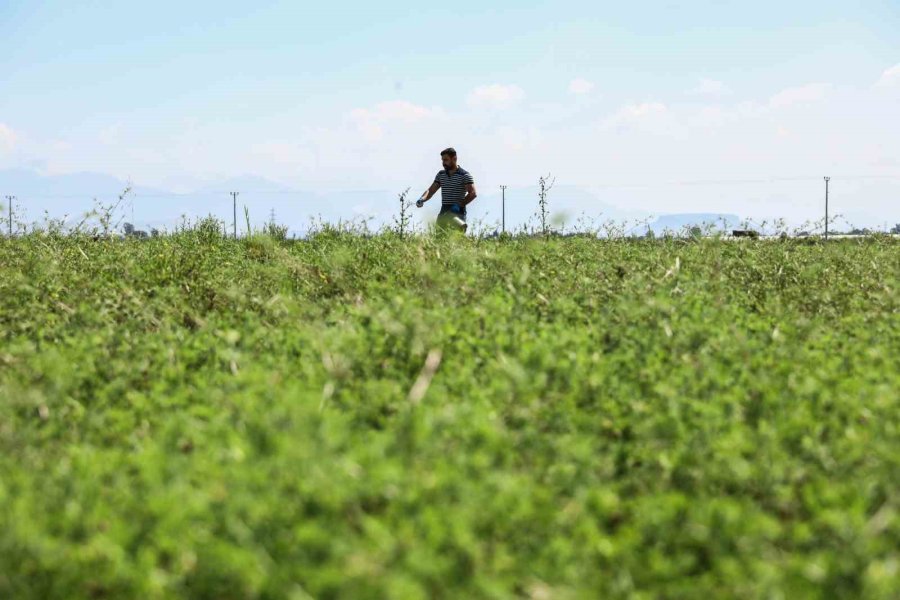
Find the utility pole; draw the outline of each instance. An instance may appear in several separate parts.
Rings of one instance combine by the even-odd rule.
[[[508,186],[504,185],[501,185],[502,195],[502,232],[504,233],[506,232],[505,227],[505,192]]]
[[[828,238],[829,204],[829,187],[830,177],[824,177],[825,183],[825,240],[829,239]]]
[[[237,197],[239,194],[239,192],[230,192],[233,199],[233,233],[234,239],[237,239],[237,227],[236,223],[237,219]]]
[[[8,203],[8,229],[9,237],[12,238],[13,232],[13,203],[17,198],[14,196],[8,195],[5,197]]]

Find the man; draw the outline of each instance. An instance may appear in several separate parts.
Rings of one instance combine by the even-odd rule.
[[[473,176],[457,164],[457,151],[452,148],[447,148],[441,152],[443,170],[438,172],[433,183],[416,202],[416,206],[420,208],[436,194],[437,190],[441,189],[442,201],[441,208],[438,218],[438,225],[454,227],[464,232],[467,228],[466,219],[467,212],[466,208],[477,196]]]

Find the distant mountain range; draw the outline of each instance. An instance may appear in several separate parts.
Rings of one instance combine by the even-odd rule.
[[[290,231],[299,235],[307,230],[313,218],[329,222],[365,219],[374,227],[392,222],[398,208],[397,192],[383,190],[313,191],[293,188],[258,176],[247,175],[207,185],[186,194],[135,184],[121,208],[120,218],[142,228],[172,229],[185,219],[192,220],[211,214],[231,226],[234,217],[231,191],[239,191],[237,220],[239,229],[245,229],[244,207],[249,211],[252,226],[259,227],[273,216],[276,222],[287,225]],[[95,201],[110,206],[129,185],[126,181],[100,173],[78,173],[62,175],[43,175],[28,169],[0,170],[0,195],[17,195],[17,213],[27,222],[41,222],[46,215],[58,219],[68,214],[73,221],[91,210]],[[576,186],[558,185],[551,191],[550,205],[555,224],[564,223],[568,226],[597,227],[609,220],[628,224],[633,232],[645,231],[648,227],[658,234],[667,230],[679,232],[686,226],[710,224],[735,228],[740,220],[737,215],[709,213],[663,215],[647,225],[648,213],[638,210],[624,209],[606,202],[596,192]],[[515,230],[527,225],[536,226],[537,187],[509,188],[506,193],[506,221],[508,230]],[[502,217],[500,191],[483,191],[470,212],[470,220],[481,223],[489,229],[499,228]],[[423,211],[413,210],[415,219],[432,219],[440,201],[437,197]],[[409,192],[412,200],[420,193],[418,189]]]
[[[298,190],[257,176],[243,176],[202,187],[190,192],[182,193],[134,184],[122,205],[120,216],[126,221],[133,221],[138,228],[173,228],[185,219],[190,220],[211,215],[231,225],[235,214],[230,191],[239,191],[237,212],[238,228],[245,228],[245,206],[249,212],[252,225],[258,227],[274,217],[277,222],[288,225],[292,232],[305,231],[313,217],[330,222],[362,218],[384,221],[389,220],[396,203],[395,194],[381,190],[367,190],[324,192]],[[11,194],[17,196],[17,212],[28,222],[41,221],[46,215],[57,219],[69,214],[73,220],[90,211],[96,202],[106,206],[114,204],[130,183],[104,174],[86,173],[45,176],[28,170],[1,170],[0,175],[0,195]]]

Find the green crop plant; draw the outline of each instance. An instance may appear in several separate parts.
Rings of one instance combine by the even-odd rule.
[[[305,240],[224,238],[217,222],[140,241],[49,231],[0,240],[0,599],[67,598],[898,598],[900,590],[900,243],[888,237],[854,240],[597,239],[593,236],[497,239],[357,234],[351,228],[322,226]]]

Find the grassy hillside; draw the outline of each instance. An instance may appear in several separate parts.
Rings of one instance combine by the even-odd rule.
[[[782,242],[412,239],[328,234],[290,245],[262,237],[238,242],[189,233],[141,242],[36,236],[0,241],[0,598],[697,598],[897,598],[900,591],[900,246],[898,241]]]

